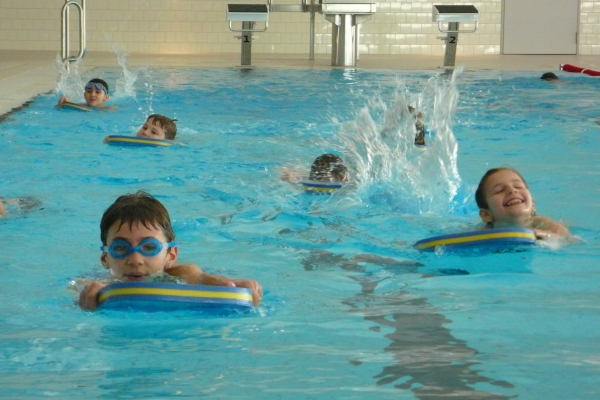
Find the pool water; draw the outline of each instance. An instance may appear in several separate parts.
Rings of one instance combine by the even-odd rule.
[[[453,78],[436,71],[409,72],[342,70],[141,69],[135,70],[97,69],[92,76],[70,76],[77,84],[61,82],[63,92],[83,101],[77,85],[91,77],[104,77],[115,90],[109,103],[119,106],[116,111],[91,113],[54,109],[59,94],[45,94],[0,123],[0,197],[31,196],[43,203],[28,210],[10,209],[9,216],[0,220],[0,398],[102,398],[366,399],[597,399],[600,391],[600,312],[599,308],[600,204],[598,200],[600,148],[600,79],[562,74],[560,85],[541,81],[538,72],[458,71]],[[107,277],[99,261],[101,213],[120,195],[142,189],[157,197],[169,209],[179,245],[179,261],[196,262],[209,272],[258,280],[266,291],[262,304],[249,314],[224,317],[191,312],[82,312],[74,302],[78,293],[70,289],[72,280]],[[573,244],[550,243],[521,251],[498,253],[418,253],[411,245],[419,239],[471,229],[480,222],[472,193],[486,169],[503,165],[517,168],[528,181],[539,213],[565,222],[579,239]],[[284,167],[307,172],[315,157],[328,151],[342,155],[353,173],[352,185],[332,195],[311,195],[279,178]],[[177,117],[179,147],[139,148],[109,146],[102,141],[106,135],[133,135],[151,112]],[[428,148],[420,153],[412,144],[414,133],[410,118],[397,118],[409,103],[425,114]]]

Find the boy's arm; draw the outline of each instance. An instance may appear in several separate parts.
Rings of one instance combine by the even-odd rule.
[[[295,182],[299,181],[302,179],[302,175],[300,172],[290,168],[284,167],[280,169],[281,175],[281,179],[282,181]]]
[[[170,275],[182,278],[187,284],[194,284],[218,286],[239,287],[250,289],[252,291],[253,303],[255,306],[259,304],[263,296],[262,287],[255,280],[235,279],[233,280],[223,276],[209,274],[202,271],[201,268],[194,264],[178,264],[164,271]]]
[[[79,300],[79,305],[83,310],[92,311],[96,309],[98,305],[98,294],[101,289],[107,286],[107,284],[96,281],[92,281],[91,283],[87,284],[84,288],[80,293]]]

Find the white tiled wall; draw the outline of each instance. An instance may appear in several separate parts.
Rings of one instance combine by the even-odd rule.
[[[110,51],[114,48],[131,53],[238,53],[241,46],[225,20],[225,11],[227,3],[266,3],[266,0],[87,0],[87,51]],[[480,23],[476,33],[460,35],[457,54],[500,54],[502,0],[457,1],[443,0],[386,0],[377,2],[377,12],[370,20],[361,25],[360,54],[444,54],[443,42],[436,38],[442,35],[431,21],[432,4],[473,4],[480,12]],[[0,50],[60,50],[60,12],[65,0],[0,0]],[[271,13],[269,28],[253,42],[253,53],[308,53],[309,35],[309,13]],[[600,0],[581,0],[579,54],[600,55]],[[320,14],[316,15],[315,53],[331,53],[331,24]],[[77,10],[71,6],[72,49],[77,49]],[[274,4],[299,4],[302,0],[273,0]]]

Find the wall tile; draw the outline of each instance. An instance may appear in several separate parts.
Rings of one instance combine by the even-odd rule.
[[[236,34],[229,31],[225,16],[226,5],[232,0],[96,0],[87,2],[88,51],[108,51],[116,41],[128,52],[177,52],[181,53],[239,51],[239,42],[232,37]],[[387,0],[377,2],[377,13],[360,27],[360,48],[370,54],[444,54],[444,43],[436,37],[443,36],[431,20],[432,4],[457,4],[455,0]],[[56,17],[65,1],[61,0],[0,0],[0,21],[10,21],[0,23],[0,49],[27,48],[34,50],[56,50],[60,33],[60,20]],[[308,53],[309,13],[271,13],[269,29],[260,35],[252,52],[280,53]],[[500,54],[502,0],[480,0],[473,2],[480,12],[480,22],[477,32],[461,35],[457,54]],[[580,14],[580,38],[579,53],[584,54],[596,54],[600,45],[600,0],[582,0]],[[329,53],[331,46],[331,24],[320,14],[316,14],[315,53]],[[77,37],[78,12],[73,8],[70,13],[72,37]],[[299,0],[278,0],[279,3],[297,4]],[[255,3],[257,0],[236,0],[235,3]],[[42,34],[43,30],[56,33],[51,35]]]

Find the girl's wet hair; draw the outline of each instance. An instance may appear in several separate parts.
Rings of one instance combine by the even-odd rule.
[[[496,173],[505,170],[511,171],[518,175],[525,185],[526,188],[528,188],[528,184],[522,176],[518,171],[512,168],[504,167],[489,169],[484,175],[481,179],[475,194],[475,198],[477,205],[480,209],[488,209],[489,207],[485,194],[484,189],[486,183],[489,178]]]
[[[164,129],[165,133],[165,139],[170,140],[174,140],[177,132],[177,127],[175,123],[176,119],[171,119],[163,115],[159,114],[153,114],[147,117],[147,122],[151,117],[153,120],[153,124],[159,126]]]
[[[348,180],[348,168],[344,165],[343,161],[339,156],[332,154],[323,154],[315,159],[311,167],[310,172],[309,179],[319,181],[336,181],[340,182]]]
[[[139,191],[134,194],[128,194],[120,196],[104,213],[100,224],[102,245],[107,245],[107,234],[110,227],[119,220],[120,226],[127,224],[131,228],[134,223],[140,223],[145,227],[149,229],[154,228],[156,229],[161,228],[166,237],[167,242],[172,242],[175,237],[168,212],[164,206],[156,199],[145,191]]]

